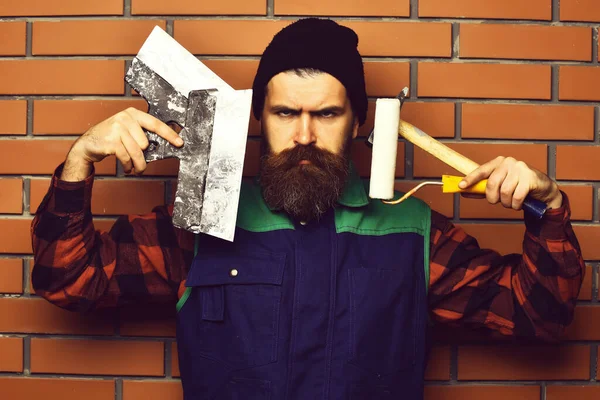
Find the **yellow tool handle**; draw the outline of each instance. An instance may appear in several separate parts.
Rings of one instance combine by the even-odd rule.
[[[470,193],[485,194],[485,191],[487,183],[487,179],[480,181],[473,185],[465,189],[459,188],[458,184],[463,178],[463,177],[447,175],[442,175],[442,182],[443,186],[442,189],[443,193],[454,193],[463,192]]]

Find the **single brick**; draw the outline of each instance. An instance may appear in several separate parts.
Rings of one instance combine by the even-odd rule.
[[[540,386],[501,386],[493,385],[478,386],[468,385],[469,386],[439,385],[425,386],[424,400],[478,400],[482,399],[491,400],[520,399],[518,400],[538,400],[540,397]]]
[[[551,20],[552,16],[552,0],[529,0],[525,2],[521,0],[488,1],[474,0],[455,0],[451,1],[443,0],[419,0],[419,17],[435,17],[468,18],[505,19],[528,20]]]
[[[514,64],[449,63],[431,62],[421,62],[418,66],[418,97],[492,98],[505,99],[540,99],[549,100],[551,96],[551,69],[549,65]]]
[[[600,100],[600,67],[574,66],[559,66],[559,100],[571,100],[594,101]]]
[[[27,102],[24,100],[2,100],[0,103],[0,114],[3,118],[2,124],[0,124],[0,135],[6,134],[15,135],[25,135],[27,127]]]
[[[23,372],[23,338],[5,337],[0,337],[0,354],[3,354],[0,358],[0,372]],[[0,393],[3,391],[0,388]]]
[[[594,140],[594,106],[583,106],[528,104],[463,103],[462,108],[462,138],[501,139],[567,140]]]
[[[4,141],[0,153],[0,174],[52,174],[58,165],[63,162],[74,140],[37,140],[21,139],[17,140]],[[114,156],[110,156],[95,165],[96,173],[100,175],[114,175],[116,172],[116,165]]]
[[[32,252],[31,243],[31,236],[30,232],[31,218],[0,218],[0,253],[6,253],[29,254]]]
[[[123,380],[123,400],[137,400],[141,399],[148,400],[162,400],[166,399],[171,400],[183,400],[183,389],[180,381],[149,381],[147,380],[141,381]]]
[[[0,82],[0,94],[17,95],[57,95],[64,94],[68,95],[91,94],[124,94],[124,62],[120,60],[44,60],[34,59],[32,60],[0,60],[0,74],[3,78]]]
[[[107,310],[85,314],[68,311],[56,306],[41,298],[0,298],[0,312],[3,317],[0,321],[0,332],[7,333],[26,333],[59,334],[98,335],[110,335],[114,333],[114,314]]]
[[[22,198],[23,190],[23,180],[20,178],[0,178],[0,213],[15,214],[21,214],[23,210],[23,202]]]
[[[186,0],[176,0],[167,2],[160,0],[131,0],[131,11],[132,15],[266,15],[267,11],[267,3],[261,0],[223,0],[212,2],[208,1]]]
[[[85,15],[123,15],[123,0],[108,0],[88,2],[79,0],[21,0],[19,1],[4,1],[0,2],[0,16],[23,16],[27,17],[38,16],[69,16],[74,15],[78,16]]]
[[[0,398],[5,399],[21,399],[26,400],[47,398],[65,400],[114,400],[115,396],[115,380],[95,379],[39,378],[29,377],[0,377]]]
[[[313,16],[317,15],[330,16],[372,16],[395,17],[406,17],[410,16],[410,0],[379,0],[375,2],[367,2],[363,0],[347,0],[343,2],[314,0],[305,0],[300,2],[295,0],[277,0],[274,4],[274,11],[275,15],[302,15]]]
[[[590,376],[590,353],[589,346],[571,346],[565,345],[561,346],[525,345],[520,346],[494,345],[487,345],[483,346],[468,346],[460,347],[458,353],[458,380],[574,380],[588,380]],[[491,364],[490,360],[495,360]]]
[[[86,340],[49,339],[31,338],[31,372],[35,373],[113,375],[160,376],[164,374],[164,347],[162,342],[140,341]]]
[[[560,0],[560,21],[600,22],[600,4],[595,0]]]
[[[462,23],[460,27],[460,40],[459,57],[464,58],[522,59],[529,60],[560,60],[591,61],[592,55],[592,29],[587,27],[547,26],[515,24],[472,24]]]
[[[594,145],[578,146],[558,145],[556,152],[556,178],[566,180],[600,180],[600,169],[597,162],[600,156],[600,147]]]
[[[114,100],[105,99],[103,100],[35,100],[33,106],[33,134],[48,135],[82,134],[90,128],[115,114],[128,108],[133,107],[145,112],[149,109],[146,101],[142,99],[120,99]]]
[[[156,24],[165,30],[166,25],[165,21],[155,20],[120,20],[74,20],[52,21],[33,21],[32,50],[32,55],[136,55],[140,48]]]
[[[23,291],[23,259],[5,258],[0,260],[0,293],[13,294],[21,294]]]
[[[26,55],[26,23],[22,21],[16,21],[12,22],[0,22],[0,55],[5,56],[22,56]]]

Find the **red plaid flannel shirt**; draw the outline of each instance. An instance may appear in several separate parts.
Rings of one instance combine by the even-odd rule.
[[[120,217],[108,233],[95,230],[90,209],[93,174],[82,182],[70,183],[59,180],[61,166],[53,176],[49,191],[38,209],[32,225],[32,235],[35,263],[32,275],[32,281],[37,293],[60,307],[80,311],[135,302],[175,302],[183,293],[188,270],[193,257],[194,237],[192,233],[176,228],[171,223],[172,207],[158,206],[149,215],[130,215]],[[537,337],[549,340],[556,339],[571,320],[585,270],[580,248],[570,223],[569,199],[563,194],[563,207],[549,211],[540,222],[525,216],[526,231],[523,243],[523,254],[501,255],[494,251],[480,248],[476,240],[438,213],[432,211],[431,228],[429,308],[431,319],[442,322],[489,328],[507,335]]]

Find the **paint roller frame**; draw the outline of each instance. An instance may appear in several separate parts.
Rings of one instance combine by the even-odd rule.
[[[448,147],[430,136],[418,128],[407,122],[399,119],[398,134],[408,141],[465,175],[467,175],[479,167],[477,163]],[[536,218],[541,219],[547,210],[547,206],[544,202],[531,198],[529,195],[524,202],[522,208]],[[401,108],[409,88],[405,87],[397,98],[403,95],[403,98],[400,103]],[[375,135],[375,129],[373,129],[369,135],[368,142],[373,144]]]

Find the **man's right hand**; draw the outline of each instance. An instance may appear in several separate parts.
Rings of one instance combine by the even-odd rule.
[[[91,172],[93,163],[101,161],[107,156],[114,155],[121,162],[126,173],[133,172],[137,174],[142,174],[146,167],[143,151],[148,147],[149,143],[143,129],[157,134],[175,146],[180,147],[184,144],[177,133],[166,124],[151,115],[133,108],[128,108],[92,127],[73,144],[67,156],[60,179],[66,181],[76,182],[85,179]]]

